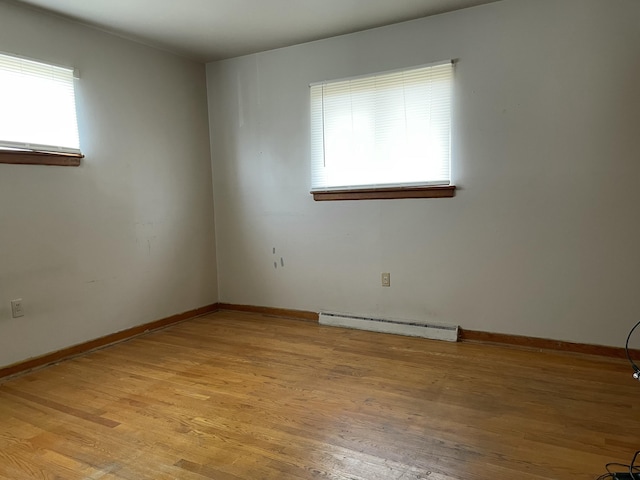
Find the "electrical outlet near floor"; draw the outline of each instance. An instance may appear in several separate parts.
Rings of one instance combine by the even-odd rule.
[[[12,315],[13,318],[16,318],[24,316],[23,302],[22,299],[16,299],[11,301],[11,305]]]
[[[381,274],[381,283],[383,287],[390,287],[390,273],[386,272]]]

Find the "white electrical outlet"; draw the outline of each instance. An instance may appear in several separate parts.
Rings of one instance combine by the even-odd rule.
[[[24,316],[23,302],[22,299],[16,299],[11,301],[12,317],[16,318]]]
[[[381,274],[381,283],[383,287],[390,287],[390,273],[386,272]]]

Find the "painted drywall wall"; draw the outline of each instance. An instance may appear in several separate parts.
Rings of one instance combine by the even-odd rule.
[[[640,317],[640,222],[636,221],[640,198],[640,138],[638,128],[640,105],[640,3],[634,0],[507,0],[497,3],[316,42],[208,64],[207,71],[215,199],[220,298],[223,302],[427,320],[455,324],[470,329],[597,344],[620,346],[633,323]],[[452,153],[454,183],[459,187],[455,198],[372,201],[314,202],[310,194],[308,83],[422,64],[452,58],[457,59]],[[391,272],[391,288],[381,288],[380,272]]]
[[[213,303],[217,300],[213,204],[204,65],[10,3],[0,2],[0,50],[79,69],[77,101],[81,147],[86,157],[79,168],[0,165],[0,366],[6,365],[144,323]],[[22,297],[26,315],[18,319],[11,319],[10,300]]]

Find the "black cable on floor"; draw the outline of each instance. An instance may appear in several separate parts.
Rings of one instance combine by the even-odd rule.
[[[634,371],[634,378],[640,380],[640,369],[635,363],[632,359],[629,352],[629,341],[635,329],[640,325],[640,320],[639,322],[635,324],[633,328],[630,331],[626,340],[625,347],[625,352],[628,359]]]

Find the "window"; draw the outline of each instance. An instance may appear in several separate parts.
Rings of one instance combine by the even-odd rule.
[[[79,146],[74,87],[74,69],[51,65],[13,56],[0,54],[0,141],[0,163],[28,163],[66,165],[78,165],[82,156]]]
[[[310,88],[311,106],[312,190],[315,200],[363,198],[393,198],[433,196],[452,196],[455,189],[450,183],[450,135],[453,62],[444,63],[335,81],[312,84]]]

